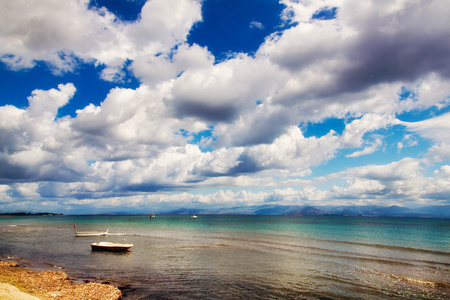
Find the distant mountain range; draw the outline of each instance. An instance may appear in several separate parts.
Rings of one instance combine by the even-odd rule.
[[[318,207],[308,206],[294,206],[272,205],[262,205],[260,206],[246,206],[229,208],[225,208],[213,210],[199,209],[178,209],[167,213],[170,214],[224,214],[255,215],[291,215],[314,216],[329,215],[352,216],[390,217],[411,217],[434,218],[450,218],[450,205],[436,206],[426,206],[418,208],[411,208],[396,206],[384,207],[371,205],[369,206],[322,206]]]

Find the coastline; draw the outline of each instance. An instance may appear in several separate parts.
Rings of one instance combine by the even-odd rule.
[[[15,262],[9,262],[0,260],[0,299],[23,299],[36,300],[40,299],[44,300],[51,299],[85,299],[98,300],[102,299],[115,300],[122,299],[122,292],[116,287],[111,285],[91,282],[82,284],[77,283],[70,279],[66,273],[59,271],[49,271],[37,272],[25,267],[19,265]]]

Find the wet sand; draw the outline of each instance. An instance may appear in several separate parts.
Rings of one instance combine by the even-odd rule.
[[[10,262],[0,261],[0,299],[28,299],[32,300],[41,299],[83,299],[98,300],[102,299],[113,300],[122,299],[121,291],[116,287],[110,285],[90,282],[83,284],[76,283],[68,278],[66,273],[58,271],[49,271],[37,272],[21,266],[14,262]]]

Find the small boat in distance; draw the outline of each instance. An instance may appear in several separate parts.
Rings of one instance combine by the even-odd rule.
[[[193,219],[198,219],[198,216],[194,215],[189,218]]]
[[[104,236],[108,234],[109,230],[108,228],[106,231],[84,231],[78,232],[76,228],[76,224],[74,223],[75,236],[78,237],[85,237],[100,236]]]
[[[155,218],[155,214],[151,213],[153,214],[150,214],[150,218]]]
[[[97,243],[92,243],[91,246],[92,251],[108,251],[113,252],[128,251],[132,246],[133,248],[133,244],[126,244],[107,242],[101,242]]]

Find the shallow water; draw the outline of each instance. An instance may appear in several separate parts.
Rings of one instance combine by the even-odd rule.
[[[61,269],[75,279],[114,283],[122,287],[125,299],[345,299],[386,299],[399,298],[422,299],[448,299],[450,295],[450,220],[395,218],[271,216],[201,216],[197,219],[176,215],[159,215],[151,219],[147,216],[68,216],[16,217],[0,218],[0,259],[11,257],[35,269]],[[103,241],[124,242],[135,244],[130,252],[122,253],[91,252],[89,243]],[[103,230],[110,227],[110,235],[103,237],[74,237],[72,225],[75,221],[79,230]]]

